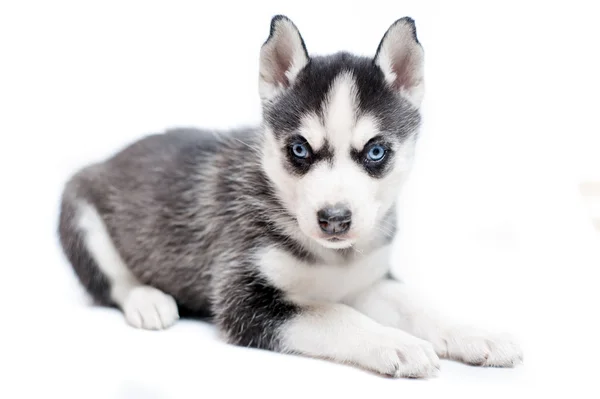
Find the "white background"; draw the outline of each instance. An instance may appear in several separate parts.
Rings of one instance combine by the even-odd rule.
[[[570,393],[577,397],[598,397],[593,379],[598,373],[598,288],[600,245],[576,189],[582,179],[600,177],[598,13],[591,2],[448,2],[408,1],[370,2],[232,2],[26,1],[2,2],[0,6],[0,228],[2,257],[0,263],[0,397],[148,398],[361,395],[501,397],[527,397],[530,389]],[[345,50],[372,56],[385,30],[396,19],[409,14],[416,20],[419,38],[425,48],[427,89],[423,111],[425,122],[416,168],[402,199],[402,231],[394,258],[395,270],[439,307],[463,321],[515,334],[525,349],[525,365],[513,370],[479,369],[444,360],[440,377],[428,381],[392,380],[326,362],[232,347],[222,344],[212,326],[185,320],[162,334],[130,329],[117,311],[89,308],[61,252],[55,235],[59,195],[65,180],[81,166],[102,159],[140,136],[176,126],[224,128],[260,123],[260,108],[257,90],[258,50],[267,36],[271,16],[283,12],[295,21],[313,55]]]

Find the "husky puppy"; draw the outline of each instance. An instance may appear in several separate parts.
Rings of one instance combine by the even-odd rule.
[[[404,285],[390,276],[389,250],[395,231],[395,201],[410,169],[421,120],[419,108],[424,94],[424,52],[417,38],[415,24],[411,18],[398,19],[384,35],[373,58],[360,57],[343,52],[328,56],[310,57],[297,27],[285,15],[272,18],[269,36],[260,51],[259,91],[263,108],[262,127],[225,132],[178,129],[142,138],[107,160],[84,168],[65,185],[58,228],[62,247],[82,285],[98,304],[120,308],[130,326],[147,329],[164,329],[174,324],[181,314],[210,316],[226,341],[232,344],[328,359],[396,377],[429,377],[439,369],[439,356],[481,366],[513,366],[521,361],[521,349],[509,338],[465,327],[441,319],[411,296]]]

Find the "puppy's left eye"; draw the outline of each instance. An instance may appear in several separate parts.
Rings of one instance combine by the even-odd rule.
[[[298,158],[303,159],[308,158],[309,154],[308,144],[300,142],[295,142],[297,143],[292,144],[291,149],[294,156]]]
[[[382,145],[376,144],[369,148],[369,149],[366,156],[369,161],[377,162],[382,160],[384,158],[386,154],[386,150]]]

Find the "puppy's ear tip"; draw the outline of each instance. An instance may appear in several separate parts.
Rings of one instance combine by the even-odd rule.
[[[417,25],[415,21],[412,17],[404,17],[397,19],[392,25],[392,26],[399,25],[408,25],[412,27]]]
[[[286,15],[280,14],[276,14],[278,15],[274,15],[271,20],[271,24],[272,26],[276,24],[279,21],[283,21],[281,20],[288,21],[292,22],[291,21]]]
[[[408,16],[407,16],[397,19],[394,24],[399,23],[405,23],[413,25],[415,25],[415,21],[412,17]]]
[[[291,19],[286,16],[282,14],[279,14],[272,17],[270,26],[271,34],[279,27],[284,24],[291,25],[295,27],[295,25]]]
[[[406,29],[410,31],[414,40],[418,43],[419,43],[419,41],[417,37],[416,24],[415,20],[411,17],[410,16],[406,16],[397,20],[391,25],[390,29],[396,28],[397,29]]]
[[[282,29],[292,29],[298,31],[296,26],[291,19],[286,16],[282,14],[278,14],[273,16],[271,20],[270,27],[269,35],[267,39],[264,44],[266,44],[276,33]]]

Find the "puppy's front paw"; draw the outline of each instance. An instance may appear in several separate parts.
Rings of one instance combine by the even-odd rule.
[[[492,334],[469,327],[458,327],[447,330],[440,338],[438,344],[435,344],[436,352],[442,357],[453,359],[472,365],[491,367],[513,367],[523,361],[523,354],[521,349],[510,335]]]
[[[428,342],[415,337],[396,329],[388,328],[384,328],[381,332],[374,337],[371,344],[359,358],[355,360],[360,366],[377,372],[381,374],[396,377],[423,378],[434,376],[439,369],[439,359],[432,345]]]
[[[173,297],[164,293],[157,289],[147,286],[141,286],[132,289],[125,301],[123,309],[127,322],[134,327],[152,330],[156,330],[165,329],[175,323],[179,317],[177,305]]]

